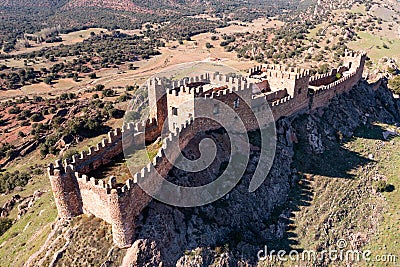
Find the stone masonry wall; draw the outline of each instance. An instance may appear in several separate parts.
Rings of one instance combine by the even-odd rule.
[[[224,76],[206,75],[175,83],[172,90],[163,100],[157,104],[157,108],[164,108],[168,100],[168,109],[186,100],[192,101],[186,110],[181,110],[182,116],[178,113],[174,126],[169,136],[163,140],[163,145],[151,163],[136,174],[121,187],[117,186],[115,177],[111,177],[108,183],[84,175],[108,163],[116,156],[123,153],[123,142],[128,142],[132,144],[141,144],[153,141],[161,135],[162,122],[167,121],[166,114],[170,117],[169,111],[156,112],[157,118],[136,125],[128,124],[122,128],[111,131],[105,139],[95,147],[90,147],[88,152],[83,152],[79,155],[75,155],[63,164],[59,161],[49,166],[48,172],[58,211],[61,218],[69,218],[85,213],[89,213],[104,220],[112,225],[114,242],[120,247],[126,247],[131,245],[134,234],[136,218],[152,199],[149,195],[157,194],[162,182],[159,177],[165,177],[180,153],[172,143],[177,141],[181,147],[185,147],[197,133],[208,130],[219,129],[221,125],[208,119],[200,118],[193,120],[193,116],[214,117],[235,129],[241,122],[245,122],[246,131],[256,130],[269,120],[258,122],[254,114],[266,108],[264,104],[269,102],[275,120],[301,112],[306,112],[325,105],[336,95],[347,92],[361,79],[365,60],[365,54],[349,54],[353,61],[347,59],[351,74],[329,84],[318,87],[315,91],[308,92],[308,73],[302,74],[296,69],[293,77],[294,81],[291,85],[293,92],[288,94],[284,91],[276,92],[277,97],[283,92],[286,96],[271,102],[271,96],[266,95],[253,98],[253,85],[242,78],[238,79]],[[203,92],[201,88],[191,88],[189,82],[211,82],[228,86],[228,89]],[[233,113],[218,112],[214,105],[208,105],[213,100],[217,100],[216,104],[226,104]],[[329,80],[328,76],[312,78],[314,84],[323,84]],[[143,183],[148,185],[152,192],[144,192],[137,183]],[[182,196],[179,192],[175,192],[178,197],[195,197],[197,196]],[[269,73],[278,73],[274,67]],[[194,101],[195,96],[204,101]],[[188,115],[193,112],[192,116]]]
[[[343,66],[341,66],[341,67],[337,69],[333,69],[329,72],[325,74],[317,75],[311,77],[309,83],[310,86],[322,86],[327,85],[336,81],[337,80],[337,76],[336,76],[338,73],[342,75],[345,70],[346,72],[347,68]]]

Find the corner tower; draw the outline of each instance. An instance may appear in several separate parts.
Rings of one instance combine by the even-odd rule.
[[[58,212],[59,217],[64,218],[64,219],[74,217],[83,214],[83,210],[82,199],[80,193],[79,186],[71,164],[64,168],[59,159],[54,165],[50,164],[48,168],[48,172],[54,197]]]
[[[360,73],[359,70],[364,70],[363,69],[365,64],[366,58],[367,57],[365,52],[361,51],[351,51],[345,50],[345,55],[343,61],[343,65],[348,68],[350,72],[356,72],[361,74],[358,76],[362,76],[362,71]]]
[[[160,78],[154,78],[149,80],[147,84],[148,91],[149,105],[149,109],[150,118],[156,118],[157,122],[160,134],[163,126],[167,119],[168,114],[167,101],[167,95],[166,88],[163,82]]]

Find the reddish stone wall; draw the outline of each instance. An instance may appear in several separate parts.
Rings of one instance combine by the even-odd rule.
[[[342,65],[339,69],[333,69],[328,73],[320,75],[316,75],[311,77],[309,83],[310,86],[322,86],[327,85],[334,82],[338,80],[337,77],[338,72],[340,75],[344,74],[342,73],[348,69]]]
[[[312,104],[311,108],[314,109],[319,107],[326,106],[332,98],[338,94],[344,93],[350,91],[354,85],[356,85],[362,77],[363,67],[363,63],[356,71],[348,76],[344,77],[337,81],[327,86],[322,87],[313,94],[312,99]]]

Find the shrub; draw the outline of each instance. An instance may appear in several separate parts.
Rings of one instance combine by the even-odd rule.
[[[109,116],[116,119],[121,118],[124,116],[124,112],[123,111],[118,109],[113,108],[109,110],[108,111]]]
[[[12,220],[8,218],[0,218],[0,236],[2,236],[10,227],[11,229],[12,224]]]
[[[126,91],[134,91],[136,87],[137,86],[127,85],[126,87]]]
[[[71,100],[76,98],[76,94],[72,93],[63,93],[60,95],[60,99],[63,100]]]
[[[21,109],[18,107],[13,107],[9,109],[8,113],[11,114],[17,114],[21,112]]]
[[[397,76],[395,77],[389,81],[389,86],[395,94],[400,94],[400,76]]]
[[[96,79],[97,77],[96,73],[90,73],[89,76],[90,79]]]
[[[126,94],[119,96],[117,100],[119,102],[124,102],[129,100],[130,98],[130,96]]]
[[[43,120],[43,116],[40,114],[36,113],[34,114],[30,117],[30,118],[32,122],[38,122],[42,120]]]
[[[47,77],[44,79],[44,83],[49,84],[51,84],[53,79],[51,77]]]
[[[27,120],[23,120],[20,124],[20,126],[29,126],[30,124],[31,123]]]
[[[95,87],[95,91],[100,91],[104,90],[105,86],[101,84],[97,84]]]
[[[4,193],[12,190],[16,187],[19,186],[25,186],[28,182],[30,178],[29,174],[24,172],[23,172],[16,171],[12,173],[5,173],[1,175],[0,176],[0,193]]]
[[[111,89],[106,89],[102,91],[103,98],[104,97],[111,97],[115,95],[115,91]]]
[[[0,148],[0,159],[2,159],[7,156],[7,158],[14,149],[14,146],[7,143],[4,143]]]
[[[320,74],[324,74],[328,72],[329,70],[329,65],[326,63],[323,64],[319,67],[318,72]]]
[[[386,191],[386,187],[387,187],[386,181],[382,180],[381,180],[377,182],[376,185],[376,192],[384,192]]]

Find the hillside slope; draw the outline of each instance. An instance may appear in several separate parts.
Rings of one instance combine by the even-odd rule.
[[[32,7],[41,8],[55,8],[60,7],[64,5],[69,1],[67,0],[38,0],[40,1],[32,0],[1,0],[0,3],[0,7],[4,7],[23,8],[28,8]]]

